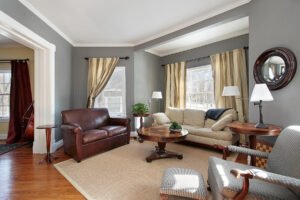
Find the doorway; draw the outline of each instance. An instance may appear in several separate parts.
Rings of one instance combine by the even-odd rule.
[[[35,111],[35,127],[39,125],[46,124],[55,124],[55,91],[54,93],[55,87],[54,71],[55,69],[55,46],[44,39],[35,33],[6,14],[0,10],[0,34],[25,46],[34,50],[34,75],[35,73],[34,80],[35,85],[34,89]],[[39,130],[35,128],[34,140],[33,147],[33,153],[46,153],[46,138],[43,130]],[[55,143],[55,131],[51,139],[51,152],[55,151],[57,146]]]

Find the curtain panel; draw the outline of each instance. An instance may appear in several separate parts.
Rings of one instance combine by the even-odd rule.
[[[242,48],[234,50],[216,54],[211,56],[211,64],[212,64],[215,88],[215,102],[217,108],[233,108],[237,110],[238,114],[238,119],[242,122],[247,121],[248,117],[248,87],[247,72],[245,50]],[[237,86],[240,91],[240,97],[223,97],[222,93],[224,86]]]
[[[91,58],[89,59],[88,74],[88,78],[87,89],[88,93],[87,106],[89,108],[93,108],[94,106],[95,99],[101,92],[105,87],[111,76],[118,62],[119,58],[120,57],[113,57],[109,58]]]
[[[173,63],[171,64],[167,64],[165,68],[166,69],[165,82],[166,87],[165,92],[166,92],[165,97],[165,110],[169,107],[183,108],[185,107],[186,95],[186,62],[182,61],[182,62]]]
[[[10,100],[10,116],[9,121],[8,134],[6,142],[8,144],[17,142],[24,138],[24,129],[22,128],[23,124],[23,116],[28,108],[32,103],[32,96],[30,82],[28,67],[27,62],[23,61],[11,61],[11,77]]]

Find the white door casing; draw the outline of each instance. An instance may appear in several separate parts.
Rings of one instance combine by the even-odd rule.
[[[52,124],[56,123],[55,122],[55,54],[56,46],[50,43],[29,29],[6,14],[0,10],[0,34],[1,34],[34,50],[34,62],[35,68],[34,75],[35,73],[34,80],[35,80],[34,91],[35,125],[34,134],[33,153],[46,153],[46,141],[45,130],[36,129],[37,125]],[[55,133],[55,129],[52,130],[51,147],[51,152],[55,151]]]

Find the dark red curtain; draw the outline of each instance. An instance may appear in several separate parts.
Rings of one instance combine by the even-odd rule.
[[[9,128],[8,132],[7,143],[14,143],[19,141],[23,138],[24,132],[22,128],[22,118],[25,112],[32,103],[32,98],[28,66],[26,61],[19,61],[13,60],[15,61],[11,61],[11,78],[10,101],[10,111]]]

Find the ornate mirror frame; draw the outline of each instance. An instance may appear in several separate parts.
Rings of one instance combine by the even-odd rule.
[[[254,65],[253,72],[254,78],[256,83],[266,83],[270,90],[276,90],[285,87],[293,78],[296,72],[297,68],[297,61],[295,56],[292,51],[286,48],[280,47],[275,47],[277,48],[272,48],[265,51],[258,57]],[[280,79],[275,81],[271,82],[266,81],[262,73],[262,68],[267,60],[273,56],[277,56],[283,59],[285,64],[285,71]]]

